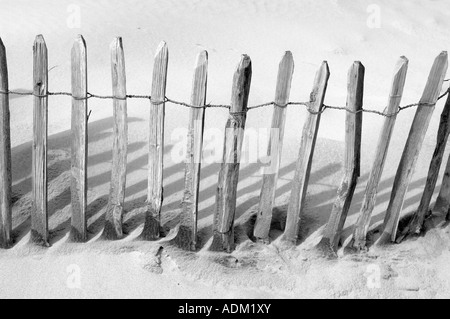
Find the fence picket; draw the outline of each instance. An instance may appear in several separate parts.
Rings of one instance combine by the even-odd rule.
[[[381,178],[396,120],[396,115],[385,118],[379,139],[374,162],[366,188],[362,206],[359,217],[355,225],[351,246],[359,251],[366,248],[366,238],[373,210],[375,206],[378,187]],[[386,109],[386,114],[394,114],[398,111],[403,93],[409,61],[405,57],[401,57],[397,63],[395,69],[388,105]]]
[[[87,53],[86,44],[84,38],[80,35],[76,40],[73,46],[71,54],[72,84],[72,95],[77,98],[72,99],[71,138],[71,207],[72,211],[71,228],[71,240],[78,242],[83,242],[87,240],[87,223],[86,218],[87,196],[87,156],[88,152],[87,135],[87,99],[75,99],[78,98],[87,98]]]
[[[231,252],[234,248],[234,222],[236,206],[237,185],[238,185],[241,151],[243,141],[249,93],[250,89],[252,73],[252,66],[250,57],[244,54],[234,74],[231,103],[230,115],[225,128],[225,134],[223,160],[219,174],[218,186],[216,196],[216,207],[214,216],[213,235],[213,241],[209,250],[216,251],[224,251]]]
[[[165,101],[168,61],[168,48],[166,42],[161,42],[158,48],[155,56],[153,73],[151,97],[150,118],[149,151],[148,191],[147,202],[148,207],[147,210],[144,228],[141,237],[145,240],[157,240],[160,236],[160,217],[163,198],[163,175],[164,135]]]
[[[34,133],[32,153],[32,173],[33,179],[31,225],[31,242],[41,245],[49,246],[49,242],[47,200],[47,142],[48,120],[48,53],[45,41],[42,35],[38,35],[33,46],[33,90],[34,96],[34,114],[33,129]]]
[[[320,121],[323,104],[326,92],[328,81],[330,74],[327,62],[323,62],[315,77],[314,84],[310,98],[311,99],[309,107],[310,111],[318,112],[318,114],[309,113],[304,125],[302,134],[301,143],[291,194],[287,215],[286,226],[282,239],[291,243],[296,243],[297,241],[302,211],[304,207],[307,190],[314,152]]]
[[[426,215],[428,213],[430,204],[436,185],[444,154],[450,131],[450,98],[448,98],[441,115],[440,124],[438,130],[436,147],[431,161],[426,182],[424,191],[418,208],[409,224],[402,233],[402,237],[409,235],[420,234],[422,230]]]
[[[0,97],[0,248],[8,248],[12,243],[12,239],[11,235],[12,231],[11,195],[11,185],[12,181],[11,174],[11,153],[10,130],[10,120],[9,99],[9,95],[5,94],[1,94]],[[6,50],[1,38],[0,39],[0,90],[6,92],[9,90],[8,81],[8,75],[6,54]]]
[[[279,67],[275,97],[275,102],[272,120],[271,131],[267,154],[270,159],[270,166],[265,167],[263,178],[263,184],[260,195],[258,212],[254,230],[254,236],[258,239],[268,243],[270,227],[272,219],[272,212],[274,204],[279,168],[281,160],[286,115],[287,107],[283,106],[289,102],[289,98],[294,68],[294,63],[292,53],[288,50],[284,55],[279,65]]]
[[[127,159],[127,143],[128,137],[127,114],[126,87],[126,77],[125,62],[122,38],[118,37],[111,43],[111,58],[112,86],[113,96],[118,97],[113,101],[114,121],[113,129],[114,133],[112,161],[112,169],[109,199],[105,215],[105,226],[103,234],[104,238],[112,240],[123,238],[122,222],[126,185]]]
[[[440,215],[445,219],[448,219],[450,212],[450,156],[449,156],[443,177],[440,190],[434,207],[432,211]]]
[[[205,112],[205,108],[190,108],[190,117],[188,131],[188,136],[187,153],[185,171],[185,186],[182,205],[182,219],[176,236],[172,242],[182,249],[195,251],[197,242],[197,220],[199,195],[200,177],[202,157],[203,135],[204,130]],[[197,58],[194,72],[193,85],[191,99],[191,105],[202,106],[206,104],[208,61],[208,52],[202,51]]]
[[[383,226],[383,232],[379,239],[374,243],[377,245],[383,245],[396,240],[397,230],[401,212],[407,190],[412,177],[423,142],[426,133],[438,98],[440,93],[448,66],[448,57],[447,52],[442,52],[435,60],[432,68],[422,97],[414,119],[411,128],[395,179]]]
[[[337,251],[342,231],[349,211],[360,173],[361,149],[362,119],[362,115],[365,67],[359,62],[355,62],[350,69],[348,77],[348,89],[347,108],[352,111],[346,113],[346,133],[345,142],[346,148],[344,174],[341,184],[338,190],[338,194],[333,206],[331,214],[323,235],[318,247],[321,251],[330,256],[334,255]]]

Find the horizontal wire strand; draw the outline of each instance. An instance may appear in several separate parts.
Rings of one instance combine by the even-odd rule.
[[[89,93],[84,97],[77,97],[68,92],[50,92],[42,95],[31,92],[7,91],[0,91],[0,94],[8,95],[33,96],[40,98],[45,98],[49,96],[67,96],[71,97],[75,100],[87,100],[92,98],[101,99],[114,99],[118,100],[137,99],[147,99],[154,105],[160,105],[167,102],[189,108],[220,108],[231,109],[231,105],[217,104],[211,104],[211,103],[201,106],[192,105],[184,102],[182,102],[165,97],[163,101],[153,101],[150,95],[125,95],[124,97],[120,97],[108,95],[100,95]],[[345,111],[355,114],[360,113],[370,113],[386,117],[392,117],[397,115],[402,111],[413,107],[422,106],[434,107],[436,104],[424,103],[414,103],[399,107],[397,111],[389,114],[375,110],[363,109],[356,111],[351,110],[346,107],[327,105],[325,103],[320,111],[315,111],[310,108],[311,102],[289,102],[285,104],[279,104],[274,101],[247,107],[247,111],[248,111],[274,105],[283,108],[291,105],[296,106],[305,106],[308,112],[314,115],[322,114],[325,110],[329,109]],[[450,94],[450,87],[446,92],[439,96],[438,101]],[[445,81],[450,81],[449,79]]]

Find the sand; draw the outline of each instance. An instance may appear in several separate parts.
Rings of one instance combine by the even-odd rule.
[[[145,200],[147,180],[148,100],[128,101],[129,145],[125,224],[126,238],[113,244],[100,240],[111,172],[112,122],[112,101],[90,99],[88,193],[90,241],[86,244],[68,244],[67,240],[70,221],[70,98],[52,96],[49,101],[49,220],[52,248],[40,249],[29,245],[31,183],[32,97],[11,96],[11,135],[13,151],[13,207],[15,247],[0,253],[0,297],[82,297],[271,298],[329,298],[388,297],[415,298],[448,297],[450,293],[448,229],[431,230],[425,237],[361,255],[340,256],[339,261],[328,261],[316,255],[311,248],[320,237],[320,232],[327,221],[342,175],[344,127],[344,112],[327,110],[322,117],[299,247],[288,249],[278,242],[281,231],[275,228],[271,232],[273,243],[267,247],[250,241],[246,235],[261,186],[261,163],[243,163],[240,174],[237,209],[239,244],[233,255],[212,254],[206,251],[210,236],[219,163],[206,163],[202,171],[199,220],[201,250],[196,253],[183,253],[161,242],[147,243],[135,240],[142,229],[143,216],[141,207]],[[323,59],[328,61],[331,75],[325,104],[345,106],[347,70],[356,59],[366,66],[364,108],[382,111],[387,101],[393,69],[399,55],[408,56],[410,63],[402,105],[418,102],[434,59],[441,51],[448,49],[450,8],[445,0],[391,1],[379,0],[374,7],[372,1],[237,1],[103,1],[73,0],[33,1],[2,1],[0,13],[0,35],[7,49],[11,90],[30,91],[32,82],[32,44],[36,35],[43,33],[49,50],[49,91],[70,91],[70,49],[77,34],[84,34],[88,47],[89,92],[111,95],[109,45],[115,36],[123,36],[129,94],[150,94],[153,53],[162,39],[168,43],[170,54],[167,97],[189,102],[194,61],[200,49],[209,52],[208,102],[225,105],[230,101],[232,76],[241,54],[246,53],[252,58],[253,72],[250,105],[273,101],[278,63],[286,50],[292,51],[295,62],[291,101],[308,101],[315,73]],[[169,103],[166,107],[164,203],[163,219],[169,221],[176,217],[182,195],[184,172],[179,153],[188,119],[188,110]],[[277,207],[282,213],[288,202],[302,128],[306,112],[301,106],[288,109],[284,150],[277,193]],[[374,225],[382,221],[389,199],[394,177],[414,113],[413,108],[399,114],[372,221]],[[358,214],[374,155],[376,141],[383,118],[367,113],[363,121],[362,172],[343,235],[348,240]],[[403,208],[404,217],[417,209],[434,146],[443,100],[437,104]],[[221,148],[227,111],[207,110],[205,145],[207,149]],[[270,126],[272,107],[250,111],[246,128],[257,135],[258,157],[264,155],[267,140],[262,132]]]

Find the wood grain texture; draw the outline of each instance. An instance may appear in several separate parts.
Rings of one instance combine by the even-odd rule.
[[[181,223],[176,236],[171,242],[182,249],[195,251],[197,242],[197,221],[200,181],[200,177],[202,157],[203,137],[205,116],[205,108],[191,108],[190,112],[188,130],[188,138],[184,185],[185,185],[182,204],[182,212]],[[202,50],[197,57],[194,72],[191,99],[190,101],[191,105],[202,106],[206,104],[207,81],[208,69],[208,53]]]
[[[88,137],[87,126],[87,99],[83,100],[76,99],[87,98],[87,50],[84,38],[80,35],[75,41],[71,52],[72,86],[72,95],[77,98],[72,98],[71,133],[71,205],[72,213],[70,239],[75,242],[85,242],[87,239],[87,222],[86,218],[87,198],[87,166],[88,146],[87,135]]]
[[[297,162],[295,175],[293,181],[291,195],[287,214],[286,227],[283,235],[282,240],[295,244],[297,242],[302,212],[304,208],[308,185],[312,164],[317,136],[320,122],[321,114],[308,113],[303,129],[299,154]],[[323,104],[326,92],[328,81],[330,74],[327,62],[323,62],[319,70],[317,71],[310,99],[310,103],[309,107],[312,112],[321,112],[323,109]]]
[[[442,88],[443,83],[448,66],[448,57],[447,52],[442,52],[435,60],[428,79],[426,86],[415,115],[395,178],[390,200],[387,210],[383,226],[383,232],[379,239],[374,243],[377,245],[383,245],[396,240],[397,230],[404,199],[413,174],[432,115],[440,92]]]
[[[219,174],[218,185],[216,196],[216,206],[214,215],[213,234],[213,241],[209,250],[216,251],[224,251],[231,252],[234,248],[234,222],[236,206],[237,187],[238,183],[242,144],[243,142],[248,100],[251,82],[252,72],[252,64],[249,56],[243,55],[239,64],[234,74],[233,81],[230,116],[226,124],[223,157],[221,167]]]
[[[402,233],[402,237],[410,235],[420,235],[423,229],[424,222],[430,207],[430,203],[435,189],[445,150],[450,132],[450,97],[448,97],[440,118],[440,124],[438,130],[436,146],[430,165],[424,190],[418,209],[414,214],[409,224]],[[445,221],[446,214],[444,214],[440,217]]]
[[[331,214],[323,235],[318,247],[321,251],[330,256],[335,255],[337,251],[341,235],[350,207],[360,173],[361,151],[362,116],[365,68],[360,62],[355,62],[349,70],[348,79],[348,94],[346,107],[353,112],[346,112],[346,121],[345,125],[346,129],[345,140],[345,155],[344,176],[340,185],[336,199],[333,205]]]
[[[274,203],[279,170],[281,161],[286,115],[287,107],[282,105],[286,105],[289,101],[292,80],[294,69],[294,62],[292,54],[289,50],[284,55],[279,65],[275,97],[275,103],[272,120],[270,139],[268,144],[267,155],[270,160],[270,166],[264,167],[263,183],[260,195],[258,211],[254,231],[255,238],[264,242],[268,243],[268,241]]]
[[[117,37],[111,45],[111,60],[112,82],[112,91],[115,98],[113,102],[113,116],[114,120],[113,131],[112,168],[109,198],[105,215],[105,225],[103,237],[110,240],[117,240],[123,237],[122,223],[123,213],[123,206],[125,198],[127,163],[127,145],[128,137],[126,89],[126,77],[125,62],[122,38]]]
[[[168,48],[166,42],[161,42],[156,53],[154,63],[151,95],[152,99],[150,109],[150,123],[149,148],[148,181],[147,210],[145,223],[143,232],[141,236],[143,240],[157,240],[160,236],[160,217],[163,200],[163,165],[164,143],[164,131],[165,103],[162,103],[165,99],[168,63]]]
[[[0,94],[0,248],[9,248],[12,244],[12,223],[11,200],[11,185],[12,181],[11,172],[11,152],[10,129],[10,121],[9,98],[9,94]],[[7,92],[9,91],[7,62],[6,54],[6,50],[1,38],[0,39],[0,91]]]
[[[33,76],[34,112],[33,129],[34,135],[32,153],[32,169],[33,185],[32,189],[31,236],[31,242],[45,246],[49,246],[48,218],[47,205],[47,141],[48,119],[48,96],[46,96],[48,91],[48,54],[46,45],[42,35],[38,35],[33,46]]]
[[[447,219],[450,217],[450,161],[450,156],[447,160],[447,163],[443,177],[439,194],[437,198],[436,203],[433,209],[433,213],[440,215]]]
[[[378,142],[375,158],[365,191],[363,202],[357,222],[356,222],[351,246],[358,250],[363,250],[366,246],[366,238],[370,223],[372,213],[376,203],[378,188],[383,171],[389,148],[390,142],[393,132],[396,120],[396,116],[385,117]],[[387,109],[386,107],[385,114],[395,114],[398,112],[403,93],[409,62],[405,57],[401,57],[397,63],[395,69]]]

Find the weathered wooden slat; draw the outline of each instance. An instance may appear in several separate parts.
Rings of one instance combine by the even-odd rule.
[[[357,220],[353,234],[353,238],[351,246],[359,251],[366,248],[366,238],[373,210],[375,206],[378,189],[388,152],[391,138],[396,120],[396,115],[385,118],[379,139],[374,162],[367,184],[363,201],[358,220]],[[388,106],[385,111],[385,114],[397,114],[403,93],[407,72],[409,62],[405,57],[401,57],[395,67],[394,75],[389,98]]]
[[[115,98],[113,102],[113,111],[114,123],[113,128],[114,134],[113,138],[112,169],[109,197],[105,215],[105,225],[103,237],[110,240],[116,240],[123,237],[122,225],[123,207],[125,197],[127,164],[127,151],[128,129],[127,121],[126,80],[125,62],[122,38],[117,37],[111,45],[111,51],[112,91]]]
[[[71,131],[71,207],[72,211],[71,228],[71,240],[77,242],[85,242],[87,239],[87,222],[86,218],[87,196],[87,156],[88,152],[87,133],[87,50],[84,38],[80,35],[76,40],[73,46],[71,54],[72,82],[72,93],[73,97],[72,102]]]
[[[263,183],[260,196],[257,217],[254,230],[254,236],[259,240],[268,243],[269,234],[275,197],[278,175],[281,159],[287,107],[285,105],[289,102],[289,98],[294,68],[294,62],[292,54],[289,50],[284,55],[279,65],[276,90],[275,95],[275,102],[272,120],[270,139],[268,146],[267,155],[270,159],[270,165],[264,168]]]
[[[150,109],[150,123],[149,146],[148,182],[147,209],[144,228],[141,237],[145,240],[157,240],[160,236],[160,217],[163,198],[163,165],[164,143],[164,136],[165,98],[168,63],[168,48],[165,42],[161,42],[156,53],[154,63],[151,95],[152,99]]]
[[[295,244],[297,242],[302,212],[305,204],[305,201],[315,147],[325,95],[330,74],[327,62],[323,62],[315,77],[314,84],[310,98],[309,113],[303,128],[300,150],[293,182],[290,201],[288,207],[286,226],[282,240]]]
[[[383,245],[396,240],[397,230],[404,199],[414,171],[421,148],[440,92],[441,91],[444,79],[448,66],[448,57],[447,52],[442,52],[435,60],[432,68],[422,97],[414,118],[402,157],[395,178],[390,200],[383,225],[383,232],[379,239],[374,243],[377,245]]]
[[[182,204],[182,217],[178,232],[172,242],[182,249],[195,251],[197,240],[197,221],[199,194],[203,139],[205,112],[205,108],[190,108],[190,117],[188,129],[188,136],[187,153],[185,171],[185,186]],[[195,66],[193,82],[192,86],[191,105],[202,106],[206,104],[208,62],[208,52],[202,51],[198,56]]]
[[[448,219],[450,212],[450,156],[449,156],[442,181],[441,188],[434,207],[433,209],[433,213],[440,215],[444,218]]]
[[[409,235],[419,235],[422,231],[425,218],[429,210],[430,203],[435,189],[444,154],[450,131],[450,97],[448,97],[441,116],[438,130],[436,147],[429,168],[428,175],[424,190],[418,209],[414,214],[409,224],[402,233],[400,240]],[[444,220],[445,215],[442,216]]]
[[[345,155],[344,176],[338,190],[337,198],[334,203],[330,217],[325,229],[323,236],[318,246],[321,251],[330,256],[334,255],[337,251],[342,231],[349,211],[360,173],[361,149],[362,117],[365,67],[359,62],[355,62],[349,70],[348,79],[348,86],[347,109],[346,116]]]
[[[11,153],[10,130],[9,94],[0,94],[0,248],[7,248],[11,246],[12,242],[12,227],[11,202]],[[1,38],[0,39],[0,91],[5,92],[9,92],[7,63],[6,54],[6,50]]]
[[[232,92],[230,115],[226,125],[224,145],[223,160],[219,174],[218,186],[216,196],[216,207],[214,216],[213,239],[210,250],[215,251],[224,251],[231,252],[234,248],[234,222],[236,206],[236,200],[241,154],[246,118],[248,100],[251,82],[252,70],[252,64],[249,56],[243,55],[239,64],[234,74]]]
[[[49,242],[47,200],[47,142],[48,120],[48,55],[45,41],[42,35],[38,35],[33,46],[33,80],[34,106],[34,114],[33,129],[34,135],[32,153],[32,174],[33,178],[32,197],[32,206],[31,219],[32,223],[31,232],[31,241],[40,245],[49,246]]]

